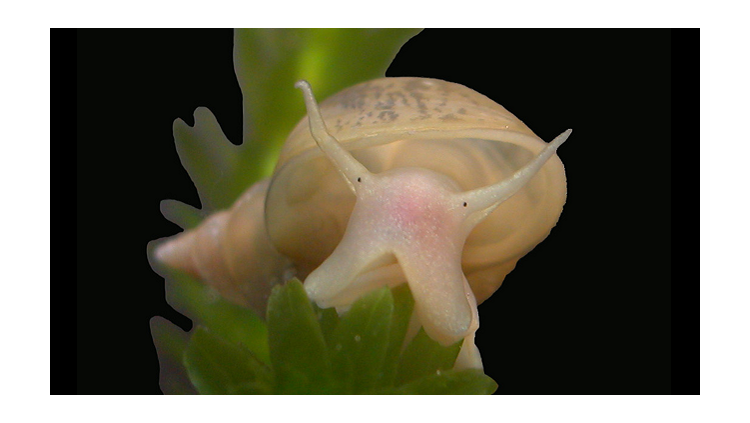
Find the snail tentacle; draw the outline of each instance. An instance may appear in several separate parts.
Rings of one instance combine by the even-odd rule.
[[[464,206],[469,214],[476,213],[469,226],[472,228],[489,214],[503,202],[515,194],[529,182],[555,153],[558,147],[565,142],[572,132],[572,129],[568,129],[559,135],[542,150],[538,155],[512,176],[495,184],[462,193],[458,201],[463,201]]]
[[[308,114],[311,133],[317,144],[324,153],[334,164],[339,173],[343,175],[350,189],[356,194],[356,187],[354,182],[361,182],[361,177],[370,173],[367,168],[358,161],[345,149],[341,145],[328,131],[309,83],[304,80],[300,80],[294,86],[303,91],[304,99]]]
[[[294,85],[303,91],[308,114],[311,134],[318,146],[342,175],[357,198],[342,238],[334,250],[305,280],[305,288],[310,298],[322,307],[334,306],[341,311],[346,309],[357,297],[378,286],[392,286],[405,280],[414,298],[415,315],[429,337],[445,346],[465,340],[455,366],[462,368],[482,368],[481,358],[474,342],[474,335],[479,326],[476,297],[464,272],[462,258],[464,245],[472,229],[504,201],[523,188],[540,170],[572,132],[566,131],[541,150],[539,154],[509,178],[502,182],[465,192],[459,192],[457,181],[446,175],[426,168],[410,166],[396,167],[373,175],[346,150],[327,130],[309,84],[303,80]],[[367,173],[367,189],[356,190]],[[401,272],[394,268],[393,258]]]

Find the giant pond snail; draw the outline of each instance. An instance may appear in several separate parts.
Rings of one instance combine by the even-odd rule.
[[[159,261],[197,276],[232,301],[261,311],[273,285],[295,275],[303,280],[308,296],[321,307],[335,307],[342,313],[361,295],[381,286],[408,284],[416,305],[411,328],[423,327],[428,336],[446,346],[464,339],[455,368],[482,368],[482,362],[473,338],[479,325],[477,305],[489,297],[521,258],[546,237],[559,218],[566,198],[566,182],[563,164],[554,152],[571,135],[569,129],[547,144],[502,106],[465,86],[440,80],[408,77],[378,79],[350,87],[317,104],[308,83],[300,80],[295,86],[303,91],[308,117],[302,119],[288,137],[272,177],[254,184],[230,209],[211,215],[198,227],[178,235],[157,247],[155,255]]]

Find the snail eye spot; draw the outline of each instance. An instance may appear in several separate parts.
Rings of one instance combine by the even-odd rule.
[[[357,180],[357,182],[361,182],[361,177],[358,177]]]
[[[463,207],[467,207],[467,203],[465,202],[463,202]]]

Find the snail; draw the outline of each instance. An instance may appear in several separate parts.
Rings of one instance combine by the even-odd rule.
[[[308,82],[300,81],[295,86],[302,90],[308,114],[292,131],[283,147],[272,178],[255,184],[231,210],[220,212],[199,226],[161,245],[156,252],[158,260],[194,273],[236,302],[250,302],[251,281],[262,268],[266,278],[275,283],[294,273],[303,280],[307,294],[321,307],[334,307],[343,312],[361,295],[378,287],[408,283],[415,303],[414,321],[435,341],[447,346],[464,339],[455,368],[483,368],[473,339],[479,325],[477,306],[497,289],[518,260],[546,237],[559,218],[566,198],[565,170],[555,151],[571,134],[569,129],[547,144],[501,105],[464,86],[432,78],[380,78],[351,87],[317,104]],[[253,227],[240,235],[232,226],[240,222]],[[260,283],[254,295],[267,295],[269,284]]]

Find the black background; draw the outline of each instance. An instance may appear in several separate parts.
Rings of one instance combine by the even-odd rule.
[[[481,326],[476,339],[489,375],[499,383],[499,394],[646,394],[697,393],[697,286],[687,279],[678,286],[686,295],[673,305],[671,287],[671,66],[674,32],[667,30],[426,30],[405,44],[386,75],[434,77],[463,84],[501,103],[547,142],[569,127],[575,132],[558,153],[566,167],[568,199],[559,223],[545,241],[520,261],[498,292],[480,306]],[[242,100],[232,63],[232,30],[84,30],[76,32],[77,146],[76,260],[77,298],[76,393],[137,394],[159,393],[157,356],[150,336],[149,318],[161,314],[188,330],[190,322],[165,304],[163,279],[150,269],[146,256],[146,242],[180,231],[160,215],[159,201],[172,198],[200,207],[196,191],[176,154],[171,125],[178,116],[191,125],[194,108],[205,105],[214,113],[229,139],[238,144],[241,138]],[[675,375],[671,344],[679,343],[684,365]],[[53,392],[73,392],[72,384],[53,384]],[[53,335],[65,329],[53,320]],[[672,328],[672,313],[682,312]],[[55,350],[71,347],[55,343]]]

